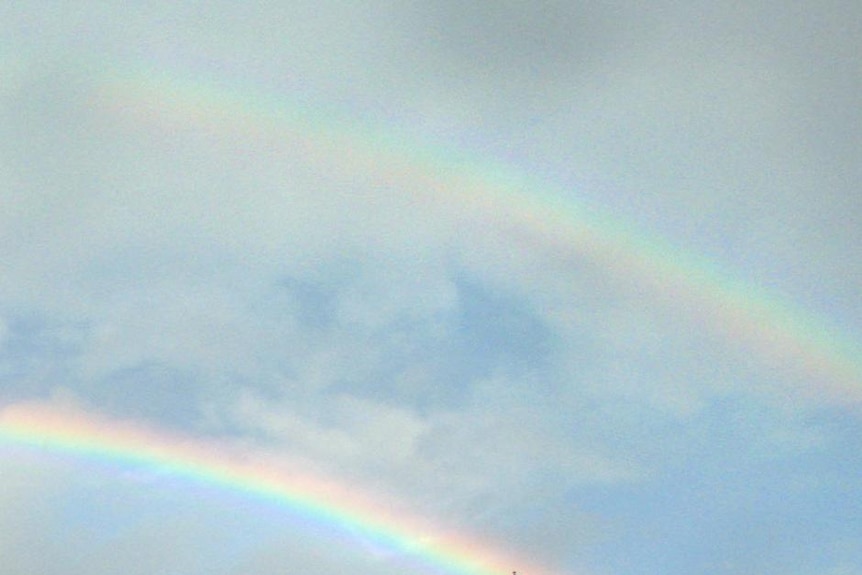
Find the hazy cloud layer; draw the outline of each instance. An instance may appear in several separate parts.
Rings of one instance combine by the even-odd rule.
[[[23,403],[61,405],[278,458],[301,460],[335,481],[384,497],[442,528],[472,536],[562,573],[772,573],[852,575],[861,569],[859,381],[830,382],[798,363],[777,367],[769,345],[745,333],[748,309],[724,309],[706,285],[688,291],[657,268],[657,259],[692,253],[772,298],[791,302],[809,326],[833,325],[857,343],[862,330],[860,150],[860,9],[853,5],[583,4],[560,2],[446,2],[206,4],[8,6],[0,14],[0,231],[0,410]],[[0,573],[342,573],[347,570],[383,575],[417,567],[393,550],[224,493],[4,444],[0,446]],[[616,229],[663,238],[680,250],[641,261],[627,260]],[[580,228],[577,213],[608,215],[601,247]],[[181,87],[243,102],[205,108]],[[277,119],[267,97],[297,112],[300,121]],[[513,200],[504,187],[537,202]]]

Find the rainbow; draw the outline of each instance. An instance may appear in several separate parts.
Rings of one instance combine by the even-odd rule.
[[[321,527],[335,535],[348,535],[387,551],[415,569],[420,566],[426,572],[468,575],[508,575],[514,566],[532,575],[549,575],[548,571],[532,566],[463,535],[432,528],[427,522],[403,512],[394,512],[392,501],[382,502],[363,495],[354,487],[339,484],[307,471],[308,466],[297,462],[289,464],[283,458],[258,452],[245,446],[209,443],[180,436],[161,433],[149,428],[111,420],[78,410],[34,404],[19,404],[0,409],[0,446],[36,449],[42,452],[63,454],[79,460],[102,462],[123,469],[142,470],[258,500],[269,506],[282,509],[306,523]]]
[[[94,105],[122,120],[152,125],[201,125],[212,129],[274,139],[285,133],[297,134],[322,161],[332,164],[336,157],[342,170],[386,172],[383,176],[423,183],[431,194],[473,214],[496,219],[525,232],[544,245],[597,262],[616,278],[644,288],[652,298],[668,305],[683,300],[699,313],[690,319],[755,352],[762,362],[813,392],[827,391],[841,401],[859,404],[862,387],[862,351],[857,341],[775,294],[743,282],[716,265],[581,205],[560,201],[564,190],[507,166],[458,154],[444,147],[420,144],[406,134],[357,122],[336,112],[299,105],[280,97],[176,78],[155,70],[139,69],[101,70]],[[508,574],[514,566],[533,575],[547,573],[462,535],[434,529],[406,513],[394,512],[382,502],[359,497],[355,490],[292,467],[274,457],[250,456],[241,449],[169,435],[74,410],[21,405],[0,409],[0,444],[30,448],[157,471],[265,501],[318,524],[360,535],[392,551],[418,560],[432,570],[464,575]]]
[[[688,319],[695,329],[709,329],[747,355],[758,357],[761,365],[782,382],[781,395],[791,388],[802,394],[817,393],[820,399],[855,405],[862,402],[862,351],[859,341],[775,294],[743,281],[716,265],[587,207],[561,200],[569,195],[563,189],[502,164],[476,159],[439,145],[425,145],[391,127],[379,127],[358,122],[337,110],[311,107],[263,93],[171,77],[161,70],[129,67],[102,72],[97,106],[134,125],[175,127],[199,125],[217,133],[239,134],[274,142],[289,135],[302,141],[304,158],[348,171],[367,172],[411,183],[411,190],[424,207],[445,203],[455,211],[505,224],[545,247],[594,262],[622,284],[629,284],[670,309],[698,310]],[[417,197],[427,190],[429,197]]]

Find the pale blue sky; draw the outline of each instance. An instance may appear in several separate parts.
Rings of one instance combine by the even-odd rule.
[[[830,326],[858,347],[862,336],[862,196],[860,192],[862,10],[853,3],[629,3],[396,1],[350,2],[296,0],[265,3],[11,3],[0,11],[0,409],[25,404],[59,407],[312,464],[336,482],[384,497],[443,528],[478,537],[561,575],[862,575],[862,379],[835,382],[791,365],[776,369],[766,343],[711,324],[709,289],[663,298],[667,288],[596,256],[569,230],[558,237],[504,194],[458,188],[470,166],[500,166],[529,184],[518,193],[600,213],[622,229],[675,246],[667,261],[682,254],[702,259],[732,278],[790,304],[809,325]],[[392,574],[423,569],[396,552],[244,497],[149,472],[0,444],[0,575],[41,574]],[[240,97],[218,120],[153,111],[177,109],[171,90],[122,94],[109,85],[110,70],[132,72],[139,88],[157,76],[172,86]],[[333,145],[266,115],[265,99],[319,118],[329,113],[348,144]],[[363,142],[368,129],[405,150],[351,162],[342,152]],[[420,148],[451,159],[417,166]],[[258,110],[253,122],[238,116],[243,105]]]

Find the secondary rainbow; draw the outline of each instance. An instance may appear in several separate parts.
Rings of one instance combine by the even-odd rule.
[[[471,539],[463,533],[445,532],[403,511],[393,511],[393,502],[363,495],[355,486],[341,485],[314,473],[300,463],[289,464],[283,457],[265,454],[245,446],[206,442],[158,432],[150,428],[102,418],[95,414],[72,409],[59,409],[33,404],[19,404],[0,409],[0,446],[33,448],[43,452],[69,454],[76,459],[106,462],[124,469],[137,468],[253,498],[283,509],[309,523],[332,531],[334,535],[358,537],[391,552],[415,572],[424,567],[428,573],[449,573],[457,575],[507,575],[515,566],[532,575],[549,575],[540,569]]]
[[[412,182],[411,190],[426,189],[458,210],[511,224],[534,235],[542,244],[592,259],[620,281],[638,284],[653,298],[672,306],[674,301],[687,300],[699,313],[693,320],[721,334],[727,340],[756,351],[763,364],[787,381],[795,381],[800,390],[830,393],[833,400],[856,405],[862,401],[862,349],[857,340],[775,294],[745,282],[706,259],[699,258],[598,212],[560,199],[569,195],[557,186],[504,165],[458,153],[443,146],[426,145],[395,129],[357,122],[338,110],[312,107],[251,90],[192,81],[167,75],[161,70],[129,67],[101,73],[98,104],[123,119],[131,118],[142,125],[167,124],[167,128],[200,124],[210,130],[265,138],[271,143],[288,134],[303,141],[306,157],[340,170],[382,173],[387,178],[403,178]]]

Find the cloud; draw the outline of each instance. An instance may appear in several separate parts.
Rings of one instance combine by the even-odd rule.
[[[734,315],[705,290],[681,293],[615,244],[600,250],[578,226],[578,215],[610,213],[620,230],[644,229],[641,240],[662,236],[740,279],[805,311],[803,330],[821,318],[855,334],[862,332],[860,310],[859,81],[858,8],[829,2],[796,10],[772,2],[635,6],[437,1],[398,3],[285,2],[273,5],[191,7],[153,2],[131,12],[118,4],[5,9],[1,31],[12,46],[0,65],[0,379],[3,404],[63,398],[88,410],[220,440],[249,453],[265,448],[324,469],[335,478],[382,492],[414,509],[524,550],[569,572],[583,565],[611,573],[651,567],[664,572],[721,569],[714,557],[735,554],[734,570],[782,570],[792,555],[802,572],[816,572],[817,542],[858,536],[854,527],[826,519],[856,500],[855,426],[839,429],[847,414],[825,394],[822,379],[766,359],[747,330],[710,323],[710,313]],[[118,534],[116,566],[155,571],[169,563],[203,572],[208,539],[224,544],[228,570],[392,571],[386,551],[340,558],[296,528],[270,523],[237,539],[213,526],[215,511],[161,510]],[[0,545],[9,570],[48,572],[67,562],[69,541],[85,550],[75,569],[103,572],[115,558],[102,538],[109,505],[62,515],[70,502],[99,500],[79,484],[65,492],[30,465],[4,472]],[[833,562],[852,573],[856,547],[849,543]],[[267,111],[271,97],[301,120],[292,123]],[[76,538],[71,526],[79,516],[93,518],[92,530]],[[116,488],[116,505],[136,500],[133,491]],[[168,81],[148,92],[153,71]],[[56,545],[37,534],[56,526]]]
[[[574,486],[636,481],[646,473],[642,463],[614,451],[617,446],[571,437],[572,427],[559,427],[559,420],[537,395],[531,408],[527,390],[514,390],[509,400],[500,400],[500,394],[517,384],[500,379],[483,381],[461,407],[422,413],[405,405],[390,404],[341,393],[326,394],[325,409],[287,399],[275,402],[247,392],[235,413],[229,414],[230,423],[262,444],[315,461],[336,476],[353,478],[355,482],[371,485],[383,492],[409,493],[409,499],[430,514],[442,513],[449,518],[472,514],[478,505],[486,506],[480,516],[499,522],[509,506],[516,506],[534,496],[534,490],[540,487],[548,498]]]

